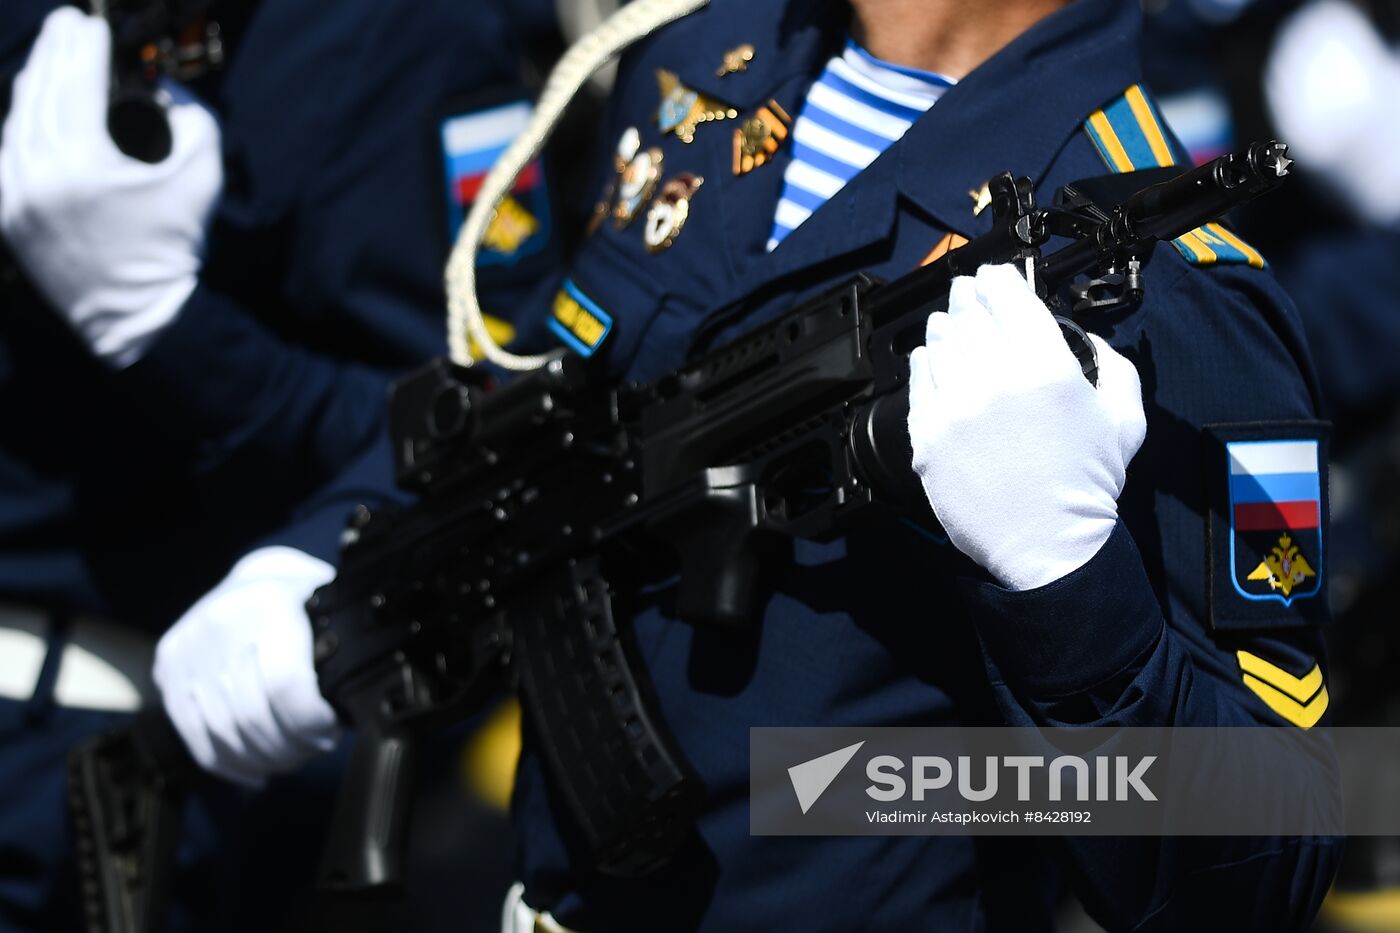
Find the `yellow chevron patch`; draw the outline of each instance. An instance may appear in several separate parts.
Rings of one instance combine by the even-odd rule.
[[[1303,729],[1309,729],[1319,721],[1329,705],[1329,697],[1320,666],[1316,662],[1308,674],[1298,677],[1248,651],[1238,650],[1237,657],[1244,684],[1278,715],[1291,724]]]

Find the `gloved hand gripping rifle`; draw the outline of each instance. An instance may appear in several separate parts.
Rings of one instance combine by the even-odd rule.
[[[1088,379],[1097,379],[1092,345],[1071,318],[1139,301],[1142,265],[1158,241],[1173,239],[1276,187],[1287,173],[1286,146],[1262,143],[1163,181],[1160,173],[1118,177],[1133,185],[1156,180],[1107,209],[1069,185],[1054,208],[1036,208],[1030,180],[1004,174],[991,181],[992,231],[889,285],[859,277],[648,385],[601,383],[577,357],[559,358],[487,395],[462,370],[437,360],[396,386],[390,415],[400,485],[419,494],[418,504],[394,515],[358,511],[347,534],[339,576],[310,600],[321,689],[358,738],[323,866],[330,885],[359,890],[399,883],[420,733],[437,721],[462,716],[509,680],[519,687],[534,740],[602,872],[640,874],[664,862],[688,833],[703,790],[662,722],[625,624],[625,602],[640,568],[664,552],[679,560],[678,614],[694,624],[736,626],[752,618],[764,541],[783,536],[828,540],[865,518],[892,511],[932,528],[936,524],[910,462],[906,354],[922,341],[928,313],[944,309],[951,280],[988,263],[1016,262],[1054,309]],[[1041,254],[1051,237],[1068,238],[1068,246]]]

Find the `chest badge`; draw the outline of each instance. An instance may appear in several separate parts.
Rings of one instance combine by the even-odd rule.
[[[656,187],[663,163],[663,154],[659,148],[652,147],[636,153],[628,162],[618,177],[616,202],[613,208],[614,225],[622,230],[634,220],[642,205],[650,198]]]
[[[733,138],[733,172],[736,176],[744,174],[767,163],[786,139],[792,122],[790,117],[776,101],[770,99],[765,105],[761,106],[735,130]]]
[[[676,74],[665,69],[657,69],[657,77],[661,98],[657,113],[657,124],[662,133],[673,132],[685,144],[693,141],[696,127],[701,123],[736,118],[737,111],[720,101],[683,85]]]
[[[683,228],[688,218],[691,198],[705,180],[701,177],[685,171],[666,181],[647,213],[643,234],[645,244],[649,253],[656,254],[670,247]]]
[[[754,46],[748,43],[744,43],[725,53],[720,67],[716,71],[716,77],[723,77],[729,74],[745,71],[749,62],[753,60],[755,52]]]
[[[595,205],[586,229],[587,235],[592,235],[611,212],[619,178],[640,147],[640,133],[635,127],[628,127],[620,136],[613,158],[613,172],[599,200]]]

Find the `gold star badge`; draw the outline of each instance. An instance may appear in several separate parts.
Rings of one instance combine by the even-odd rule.
[[[984,184],[980,190],[969,190],[968,193],[974,204],[973,209],[973,215],[977,216],[991,204],[991,197],[988,183]]]

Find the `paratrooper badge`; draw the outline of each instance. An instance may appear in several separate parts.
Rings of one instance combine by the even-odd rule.
[[[661,98],[657,113],[657,124],[662,133],[673,132],[685,144],[693,141],[695,129],[701,123],[735,118],[738,114],[737,110],[718,100],[683,85],[676,74],[666,69],[657,69],[657,77]]]
[[[703,183],[703,178],[688,172],[683,172],[665,182],[646,215],[643,236],[648,253],[656,254],[668,248],[680,233],[688,218],[691,198]]]

